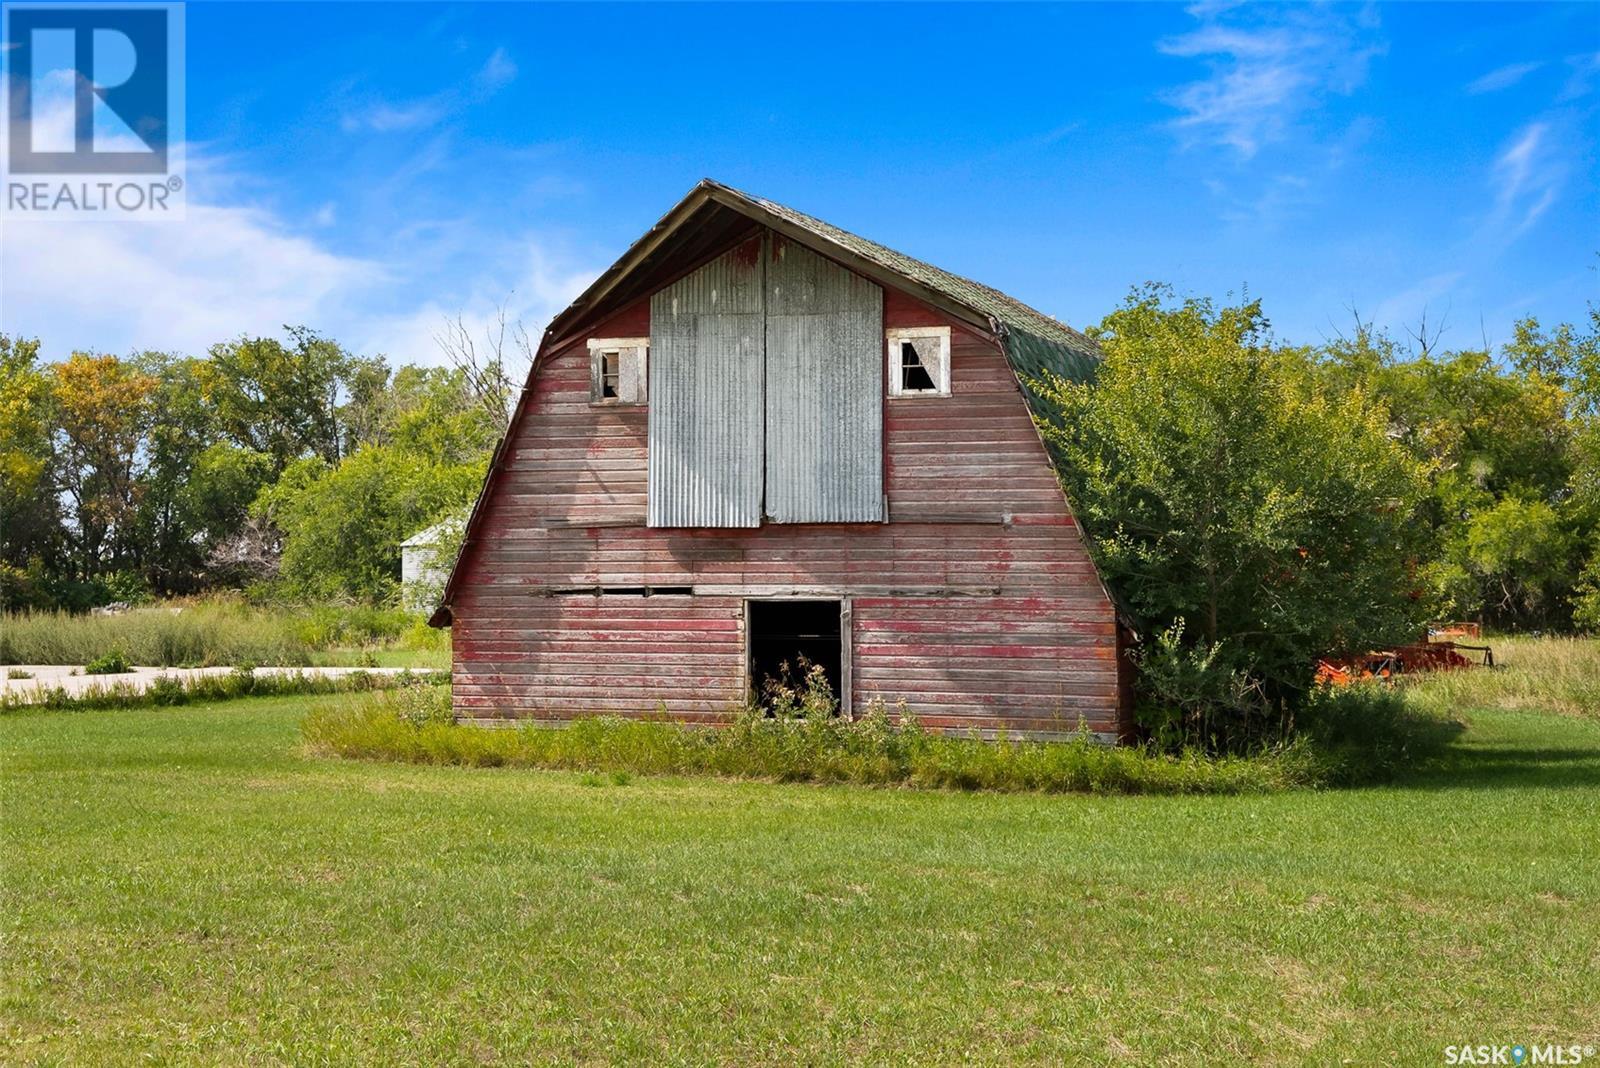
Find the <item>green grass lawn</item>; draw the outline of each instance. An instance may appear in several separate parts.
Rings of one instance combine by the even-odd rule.
[[[1445,762],[1391,788],[1203,798],[992,795],[638,778],[620,784],[579,774],[337,762],[304,756],[297,729],[305,698],[120,712],[32,713],[0,717],[0,871],[5,945],[0,971],[0,1061],[14,1063],[590,1062],[747,1063],[1092,1061],[1097,1062],[1441,1063],[1448,1043],[1600,1042],[1600,721],[1522,712],[1477,712]]]

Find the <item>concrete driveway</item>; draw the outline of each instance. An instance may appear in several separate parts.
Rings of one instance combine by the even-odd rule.
[[[181,668],[136,667],[128,673],[97,675],[83,675],[81,667],[54,665],[9,665],[1,669],[6,674],[26,672],[33,677],[26,679],[6,678],[0,681],[0,693],[20,693],[26,696],[62,688],[75,695],[96,687],[107,689],[117,685],[135,687],[141,692],[149,687],[155,679],[165,676],[182,680],[204,676],[229,675],[233,667]],[[408,669],[400,668],[323,667],[257,667],[254,672],[261,676],[303,674],[309,676],[335,678],[358,672],[397,676]]]

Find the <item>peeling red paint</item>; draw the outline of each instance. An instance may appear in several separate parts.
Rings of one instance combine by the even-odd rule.
[[[465,716],[563,718],[604,712],[647,716],[661,709],[685,721],[716,722],[744,695],[744,591],[789,585],[834,591],[851,599],[853,703],[858,712],[872,699],[907,703],[933,729],[1074,730],[1081,718],[1093,729],[1115,733],[1123,723],[1116,623],[1006,360],[993,341],[892,289],[885,296],[885,326],[952,326],[952,395],[947,398],[885,398],[885,479],[890,521],[882,524],[768,525],[752,530],[646,529],[646,409],[591,409],[584,339],[542,356],[476,543],[463,565],[454,607],[454,701]],[[647,300],[592,329],[595,336],[648,336]],[[549,594],[558,588],[695,587],[695,596]],[[739,256],[759,257],[758,240],[740,245]]]

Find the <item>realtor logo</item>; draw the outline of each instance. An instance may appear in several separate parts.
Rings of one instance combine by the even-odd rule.
[[[168,218],[181,214],[183,182],[178,165],[182,150],[182,3],[17,3],[4,5],[3,55],[7,104],[5,214],[11,217]]]

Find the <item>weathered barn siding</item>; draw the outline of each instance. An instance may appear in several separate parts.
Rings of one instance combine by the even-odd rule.
[[[851,598],[853,705],[858,712],[872,697],[905,702],[934,727],[1072,730],[1081,718],[1096,731],[1118,731],[1117,644],[1113,611],[1092,567],[1006,360],[996,344],[895,290],[886,290],[883,326],[952,326],[952,396],[887,398],[883,408],[888,523],[767,525],[753,529],[646,528],[647,416],[644,408],[590,407],[588,355],[581,337],[542,358],[494,493],[486,500],[477,543],[464,558],[454,605],[454,692],[458,712],[469,717],[565,717],[602,712],[716,720],[744,693],[743,598],[780,589]],[[585,332],[593,336],[661,336],[644,302]],[[691,587],[697,595],[587,592],[602,588]],[[652,368],[650,403],[662,403]]]

